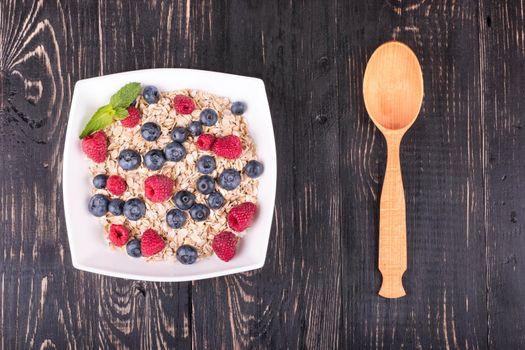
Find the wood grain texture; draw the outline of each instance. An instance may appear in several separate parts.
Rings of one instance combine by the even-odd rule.
[[[266,82],[272,112],[277,148],[285,151],[278,152],[279,177],[276,203],[274,229],[271,236],[266,266],[259,272],[194,283],[192,298],[194,309],[194,342],[197,348],[242,348],[335,348],[340,343],[339,332],[341,323],[340,270],[340,233],[338,224],[340,205],[338,188],[339,174],[337,99],[335,92],[335,24],[331,19],[335,12],[333,3],[325,8],[292,2],[237,2],[224,16],[235,19],[242,12],[244,26],[241,32],[234,25],[223,33],[226,41],[233,43],[224,53],[228,58],[224,71],[238,71],[236,67],[244,67],[244,74],[260,77]],[[257,49],[247,57],[243,43],[250,43],[254,38],[261,38]],[[215,322],[201,322],[212,318]]]
[[[119,0],[4,0],[0,2],[0,235],[0,349],[176,348],[215,349],[352,349],[505,349],[525,347],[524,260],[522,174],[525,162],[521,133],[524,115],[524,1],[390,0],[367,1]],[[190,67],[261,77],[266,83],[277,141],[279,176],[276,208],[266,266],[258,271],[191,283],[159,283],[128,281],[77,271],[71,265],[62,205],[61,182],[62,150],[74,82],[83,78],[148,67]],[[416,52],[423,69],[426,95],[420,116],[401,144],[401,160],[406,193],[408,268],[404,278],[407,297],[388,301],[377,296],[381,276],[377,270],[378,196],[386,163],[384,139],[368,118],[363,106],[362,77],[367,60],[378,45],[393,38],[406,42]]]
[[[480,13],[480,36],[482,44],[480,47],[482,83],[482,112],[484,119],[484,142],[486,146],[484,157],[486,196],[486,210],[485,215],[487,251],[487,285],[488,335],[489,347],[496,349],[521,348],[525,346],[525,301],[523,297],[525,289],[525,252],[524,221],[525,207],[524,194],[525,188],[523,178],[525,174],[525,145],[522,128],[525,122],[525,106],[523,95],[525,88],[524,72],[525,52],[525,5],[523,1],[507,1],[495,2],[483,1]]]
[[[71,264],[62,209],[61,175],[62,161],[61,156],[68,115],[69,104],[74,82],[79,79],[151,65],[169,65],[164,56],[166,48],[152,46],[150,41],[131,42],[130,32],[138,32],[145,25],[125,20],[129,27],[116,26],[115,18],[131,18],[131,14],[141,9],[131,9],[130,4],[114,3],[107,7],[102,3],[86,1],[74,2],[40,1],[36,2],[4,1],[0,4],[1,65],[2,85],[0,105],[2,139],[0,157],[3,173],[1,184],[2,234],[7,238],[0,243],[3,254],[0,285],[2,291],[1,328],[1,348],[136,348],[166,348],[175,343],[190,347],[190,283],[166,284],[125,281],[73,270]],[[131,47],[150,54],[141,58],[127,53]],[[116,54],[99,62],[99,53]],[[179,58],[181,64],[190,65],[190,59]]]

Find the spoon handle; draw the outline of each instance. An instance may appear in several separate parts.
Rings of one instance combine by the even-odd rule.
[[[406,294],[402,284],[402,277],[407,267],[406,232],[406,224],[405,201],[400,162],[400,157],[399,153],[402,135],[395,133],[390,133],[385,135],[387,143],[387,165],[381,194],[380,205],[379,234],[379,260],[378,265],[383,278],[381,287],[379,291],[379,295],[386,298],[399,298]]]

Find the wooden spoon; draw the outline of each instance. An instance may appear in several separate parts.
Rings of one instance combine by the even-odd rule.
[[[363,93],[366,108],[371,119],[385,137],[387,146],[387,164],[380,202],[379,243],[379,269],[383,278],[379,295],[388,298],[398,298],[406,294],[402,284],[402,277],[407,267],[405,199],[401,172],[399,151],[402,137],[416,119],[421,107],[423,96],[423,80],[422,71],[417,58],[411,49],[402,43],[393,41],[383,44],[372,54],[365,71],[363,83]]]

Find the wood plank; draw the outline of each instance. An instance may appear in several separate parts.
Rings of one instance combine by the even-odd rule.
[[[525,287],[525,262],[524,258],[525,242],[523,237],[524,225],[525,202],[522,197],[525,190],[523,182],[525,158],[525,145],[522,128],[524,123],[525,105],[522,100],[525,83],[523,74],[525,55],[525,20],[524,16],[525,6],[523,1],[501,1],[495,2],[483,1],[480,14],[481,38],[482,76],[484,129],[486,151],[484,155],[486,194],[486,206],[487,276],[488,335],[490,348],[497,349],[523,348],[525,344],[525,302],[523,298]]]
[[[470,2],[439,2],[407,1],[409,2],[341,3],[337,10],[340,19],[338,23],[340,61],[345,62],[338,74],[338,91],[340,111],[340,140],[341,158],[342,189],[343,297],[343,343],[348,347],[375,349],[384,348],[426,349],[431,348],[486,348],[485,275],[484,259],[482,149],[480,108],[477,4]],[[381,299],[377,294],[380,284],[380,275],[377,269],[378,201],[386,163],[385,141],[368,117],[363,105],[361,79],[367,60],[378,45],[390,39],[398,39],[408,44],[420,58],[425,82],[425,96],[421,115],[404,138],[401,148],[401,159],[405,187],[407,220],[408,270],[403,278],[408,296],[395,300]]]
[[[259,77],[265,80],[269,98],[278,150],[278,184],[274,226],[265,267],[260,271],[194,283],[192,292],[193,312],[193,341],[196,348],[231,349],[336,348],[340,342],[340,286],[339,175],[338,125],[335,66],[335,8],[333,4],[317,2],[255,2],[235,1],[219,15],[212,12],[212,28],[224,17],[231,21],[223,28],[224,52],[224,70]],[[213,68],[214,61],[204,68]]]
[[[61,156],[73,83],[79,79],[126,70],[150,67],[171,67],[176,60],[181,65],[191,65],[193,57],[178,50],[179,39],[186,36],[186,12],[181,9],[175,10],[167,2],[160,2],[153,6],[145,3],[117,2],[72,1],[62,4],[55,2],[24,2],[7,1],[1,3],[0,15],[2,54],[2,73],[0,109],[2,124],[0,161],[3,165],[0,183],[2,232],[9,234],[0,244],[4,259],[1,269],[2,306],[0,316],[1,348],[39,348],[43,347],[72,348],[169,348],[176,344],[186,348],[191,346],[190,329],[190,284],[143,283],[99,276],[74,270],[71,265],[62,209],[61,173],[62,167]],[[163,41],[167,31],[178,40]]]

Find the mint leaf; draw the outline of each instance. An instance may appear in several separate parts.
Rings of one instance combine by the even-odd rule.
[[[117,107],[119,108],[115,108],[114,113],[114,119],[119,120],[125,119],[129,114],[127,109],[122,107]]]
[[[136,99],[141,89],[140,83],[133,82],[125,85],[111,97],[110,104],[100,107],[93,115],[80,135],[81,139],[91,134],[96,131],[103,129],[112,123],[113,120],[120,120],[125,119],[128,115],[127,107]]]
[[[113,116],[115,113],[111,105],[106,105],[101,107],[95,112],[91,118],[80,135],[80,139],[82,139],[96,131],[100,130],[111,124],[113,120]]]
[[[110,101],[110,105],[115,109],[119,107],[126,108],[134,101],[140,92],[141,88],[140,83],[136,82],[132,82],[125,85],[111,97]]]

